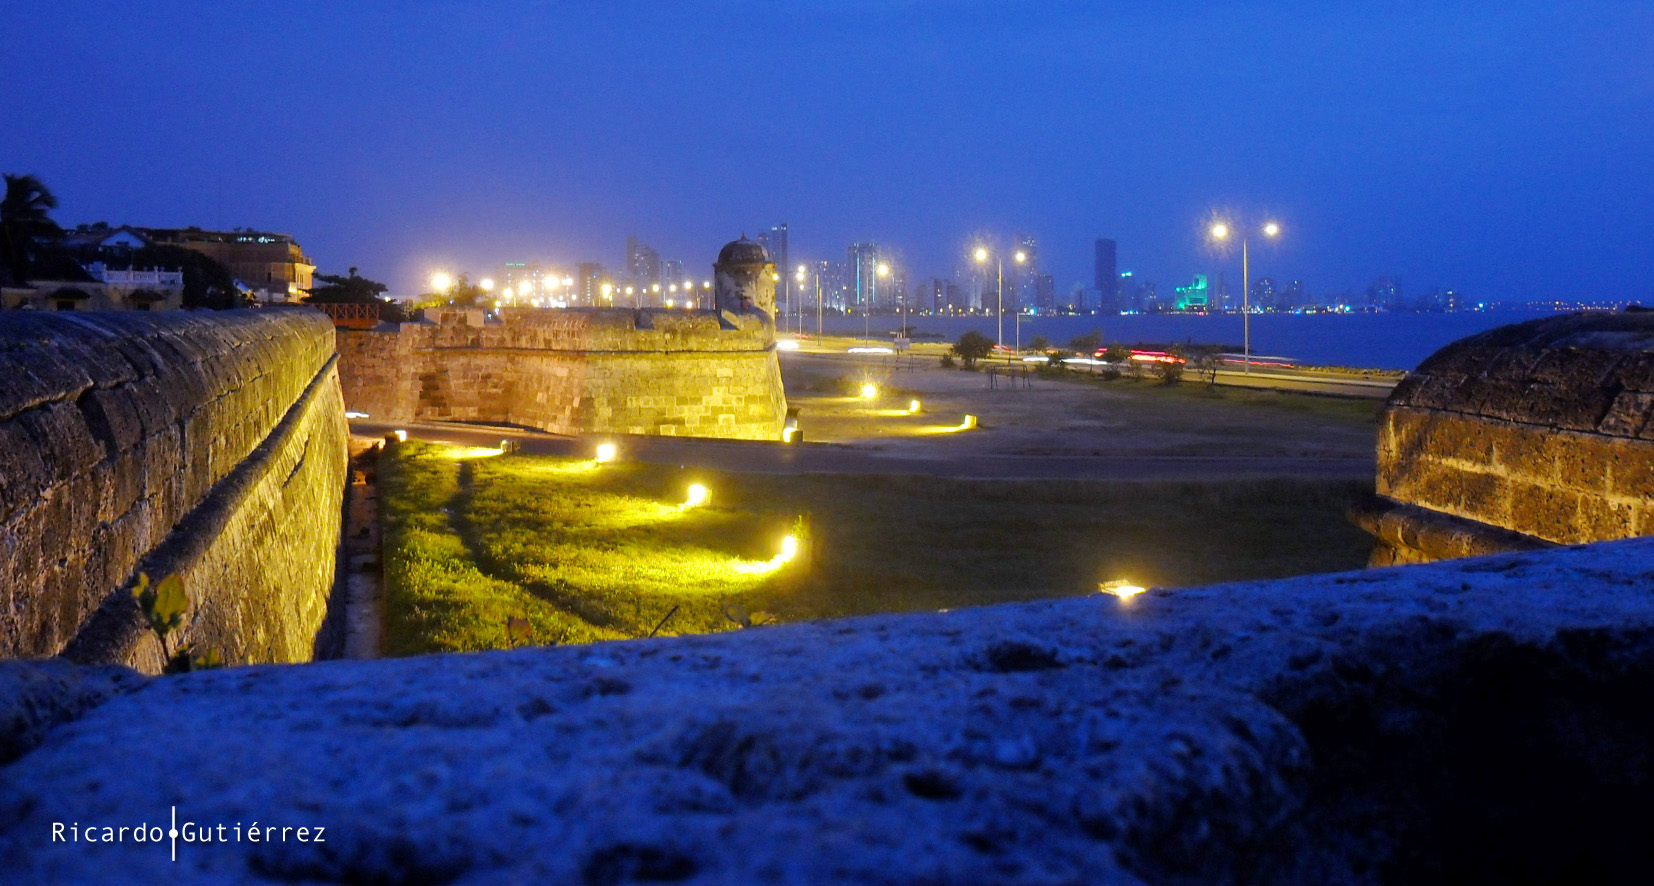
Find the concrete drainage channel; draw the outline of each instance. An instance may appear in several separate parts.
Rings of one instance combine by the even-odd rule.
[[[340,593],[345,604],[342,659],[376,659],[380,654],[383,581],[377,494],[377,468],[380,446],[377,442],[365,446],[360,438],[352,438],[349,487],[347,491],[341,547]]]

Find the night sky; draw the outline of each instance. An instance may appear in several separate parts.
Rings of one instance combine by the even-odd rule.
[[[82,3],[10,2],[0,23],[0,171],[37,173],[59,197],[58,222],[250,228],[290,232],[327,272],[360,271],[412,293],[434,268],[487,272],[506,260],[620,263],[629,233],[702,273],[727,238],[784,220],[792,227],[793,259],[843,258],[851,240],[873,239],[900,252],[912,278],[949,272],[973,236],[1035,235],[1060,293],[1091,277],[1091,241],[1101,235],[1119,240],[1120,266],[1169,288],[1204,270],[1238,278],[1238,259],[1215,256],[1202,243],[1203,222],[1218,208],[1280,219],[1287,237],[1255,257],[1255,274],[1301,279],[1314,294],[1364,289],[1382,272],[1400,276],[1410,294],[1441,286],[1481,299],[1649,298],[1654,198],[1654,3],[1636,2],[1007,3],[1003,2],[257,3]]]

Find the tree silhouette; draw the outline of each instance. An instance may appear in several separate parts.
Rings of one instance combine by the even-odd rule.
[[[959,357],[965,369],[974,369],[976,361],[990,355],[995,342],[982,334],[973,330],[969,330],[962,334],[953,347],[953,354]]]
[[[246,306],[241,291],[227,267],[206,254],[172,244],[156,244],[142,247],[131,252],[130,267],[150,267],[181,272],[183,276],[182,304],[187,308],[230,309]]]
[[[58,225],[49,218],[49,211],[57,207],[57,199],[34,174],[4,174],[5,194],[0,201],[0,261],[14,284],[26,283],[34,255],[36,238],[59,238],[62,232]]]
[[[357,275],[355,267],[350,267],[348,276],[317,274],[313,276],[313,284],[304,300],[311,303],[383,303],[382,294],[388,290],[388,285]]]

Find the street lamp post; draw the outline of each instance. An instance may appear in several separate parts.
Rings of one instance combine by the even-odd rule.
[[[794,276],[797,284],[796,292],[798,297],[794,300],[797,302],[793,305],[795,316],[795,334],[802,334],[802,290],[807,270],[805,265],[800,264],[797,268]]]
[[[1243,374],[1250,375],[1250,303],[1249,248],[1248,235],[1243,227],[1241,236],[1243,271]],[[1210,233],[1214,240],[1225,241],[1232,233],[1229,224],[1220,221],[1213,224],[1210,229]],[[1279,236],[1281,229],[1279,224],[1273,221],[1268,221],[1259,230],[1265,237],[1273,239]]]
[[[997,284],[996,285],[996,333],[995,346],[1001,345],[1003,337],[1003,275],[1002,256],[995,254]],[[989,256],[989,251],[985,248],[980,247],[975,250],[974,256],[977,262],[984,264]],[[1025,252],[1018,250],[1014,255],[1015,261],[1020,264],[1026,261],[1027,257]],[[1017,323],[1018,345],[1020,351],[1020,316]]]
[[[871,341],[870,330],[870,313],[876,298],[878,278],[890,275],[890,266],[886,263],[881,262],[876,264],[869,301],[865,315],[868,319],[866,337]]]

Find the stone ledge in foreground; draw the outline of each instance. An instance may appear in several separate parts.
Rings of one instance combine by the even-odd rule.
[[[84,712],[0,772],[0,867],[26,880],[219,882],[996,883],[1488,880],[1524,876],[1565,880],[1648,869],[1654,744],[1654,538],[1411,567],[1147,593],[1127,603],[1104,597],[796,625],[712,636],[374,662],[252,667],[150,680]],[[183,822],[326,828],[324,843],[179,844],[176,864],[164,844],[51,844],[51,824],[167,826],[172,805]]]

